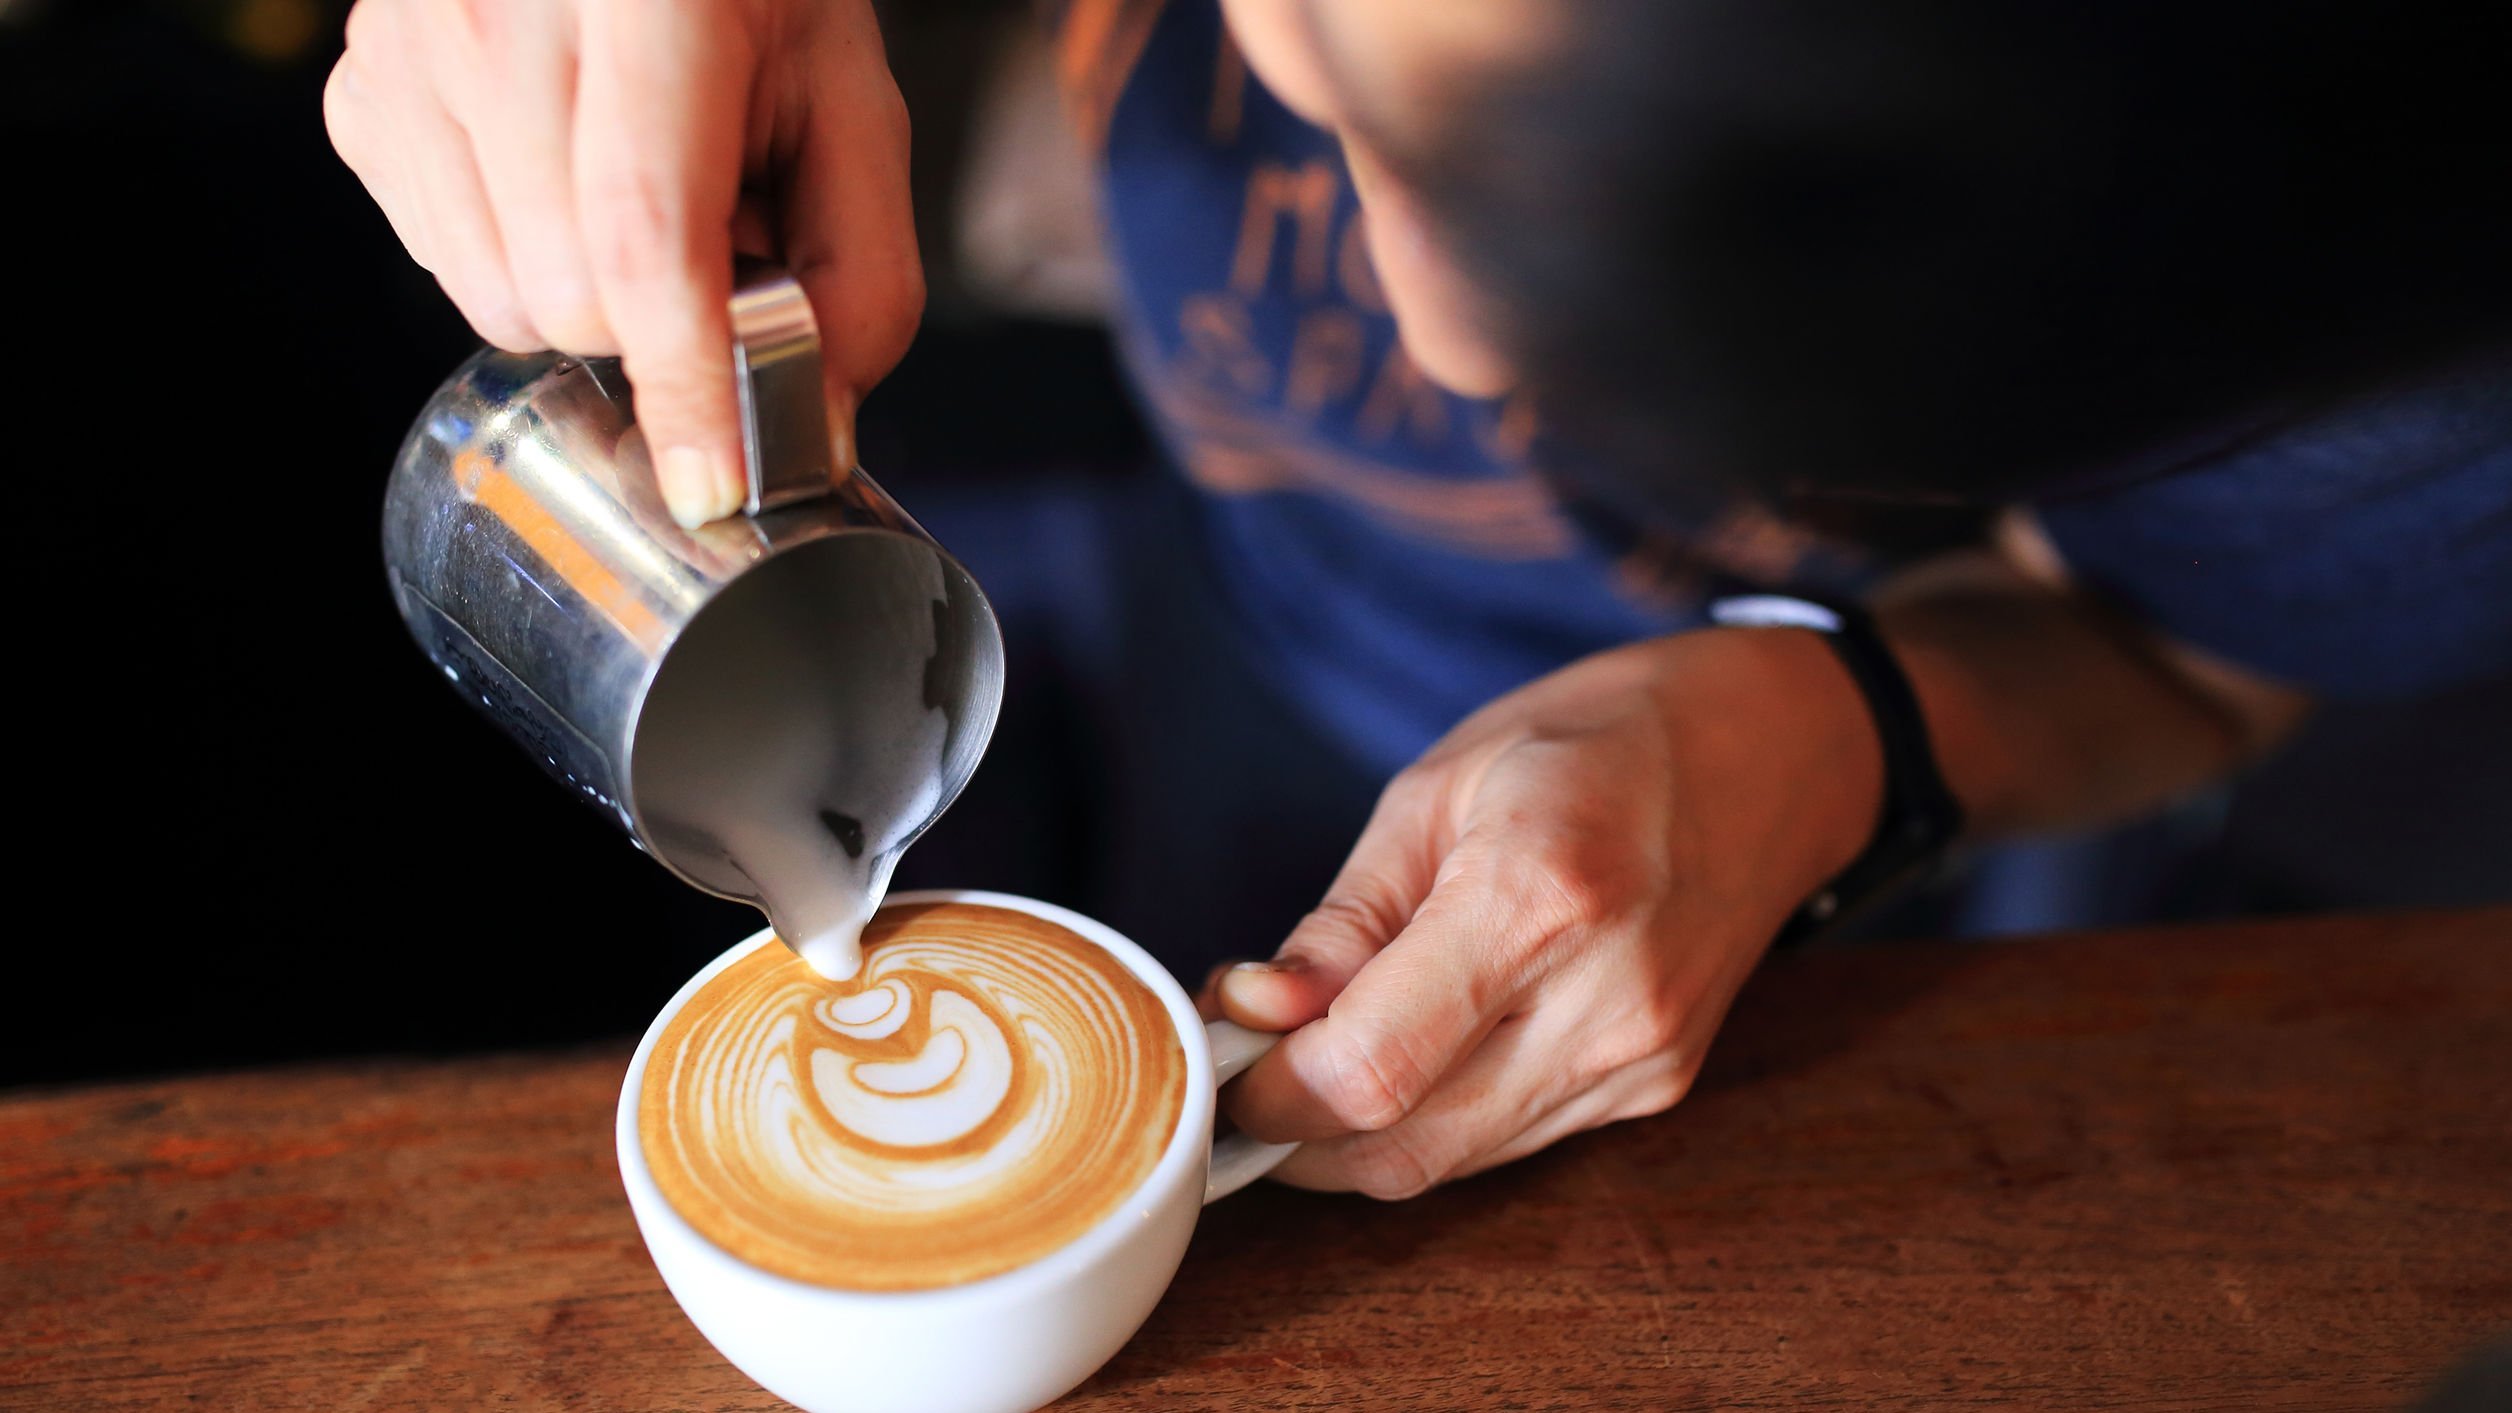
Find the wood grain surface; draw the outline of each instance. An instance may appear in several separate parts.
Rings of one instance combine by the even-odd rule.
[[[2404,1408],[2448,1363],[2512,1329],[2512,910],[2271,923],[1988,945],[1924,945],[1789,955],[1766,968],[1739,1005],[1699,1090],[1672,1114],[1586,1136],[1509,1169],[1396,1206],[1263,1186],[1210,1211],[1171,1295],[1116,1363],[1058,1407],[1082,1410],[1855,1408]],[[751,1410],[781,1407],[717,1357],[678,1313],[642,1252],[610,1156],[613,1105],[626,1047],[563,1055],[295,1069],[0,1095],[0,1408]]]

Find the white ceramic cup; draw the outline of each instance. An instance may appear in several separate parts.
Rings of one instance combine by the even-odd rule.
[[[1054,905],[991,892],[948,890],[893,894],[884,906],[962,902],[1019,910],[1067,928],[1116,958],[1163,1002],[1187,1060],[1185,1095],[1174,1133],[1149,1176],[1106,1218],[1069,1244],[1024,1266],[967,1284],[901,1292],[851,1291],[801,1282],[748,1264],[708,1241],[670,1206],[653,1180],[638,1132],[639,1101],[648,1058],[664,1025],[718,972],[757,947],[782,945],[764,931],[729,949],[679,990],[645,1034],[625,1075],[617,1121],[617,1156],[632,1211],[664,1282],[700,1332],[732,1363],[768,1390],[811,1413],[1029,1413],[1071,1390],[1111,1358],[1143,1323],[1177,1271],[1201,1207],[1260,1178],[1297,1146],[1261,1144],[1240,1133],[1213,1140],[1216,1088],[1262,1055],[1277,1038],[1221,1021],[1203,1022],[1181,986],[1141,948],[1106,926]]]

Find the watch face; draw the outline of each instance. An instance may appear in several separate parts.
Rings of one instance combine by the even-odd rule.
[[[1707,614],[1715,624],[1728,627],[1792,627],[1810,629],[1828,634],[1841,632],[1843,619],[1836,610],[1810,600],[1786,595],[1764,594],[1725,597],[1711,602]]]

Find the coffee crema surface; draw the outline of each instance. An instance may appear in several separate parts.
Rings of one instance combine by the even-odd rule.
[[[819,1285],[884,1292],[961,1284],[1009,1271],[1069,1244],[1114,1211],[1148,1176],[1177,1130],[1188,1063],[1162,999],[1111,955],[1066,928],[1023,912],[971,902],[891,906],[863,931],[864,966],[847,982],[830,982],[782,945],[760,945],[708,980],[656,1037],[639,1092],[639,1133],[647,1164],[670,1206],[713,1243],[759,1268]]]

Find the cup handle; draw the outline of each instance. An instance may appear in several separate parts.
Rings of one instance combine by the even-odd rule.
[[[1214,1141],[1203,1201],[1207,1204],[1234,1193],[1266,1174],[1301,1146],[1297,1143],[1267,1144],[1242,1133],[1231,1133]],[[1254,1031],[1225,1020],[1211,1020],[1205,1027],[1213,1063],[1216,1089],[1254,1063],[1283,1038],[1278,1034]]]

